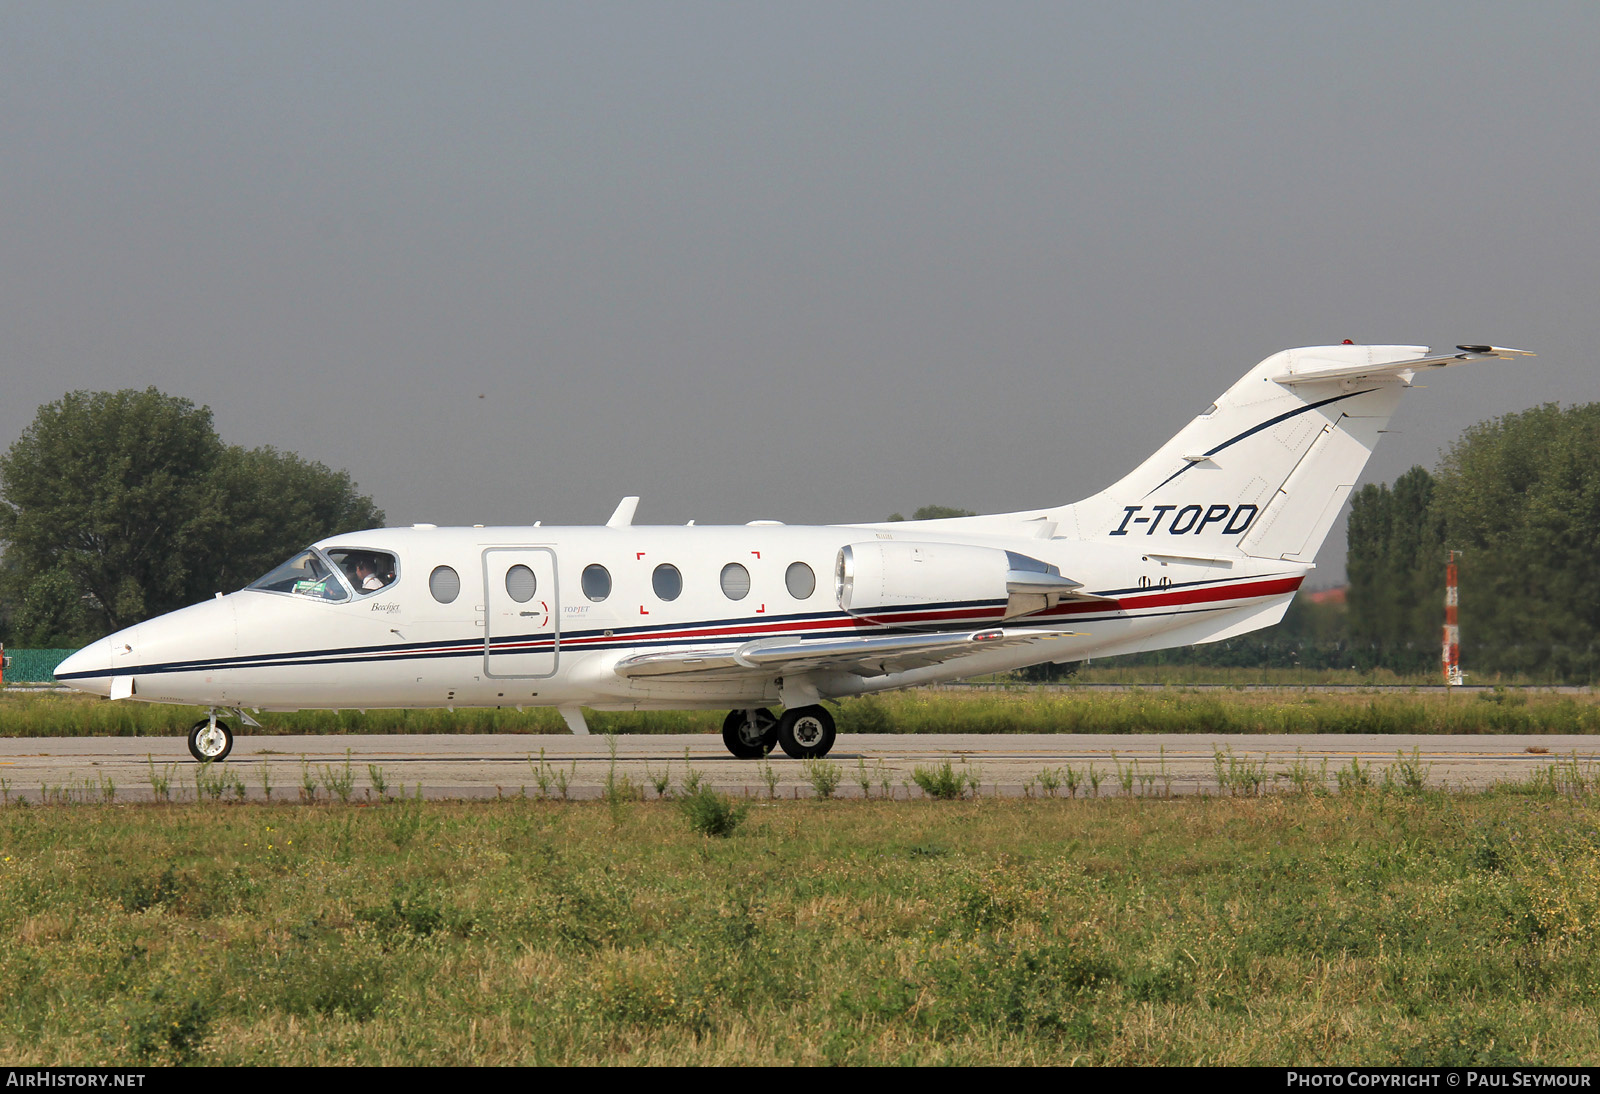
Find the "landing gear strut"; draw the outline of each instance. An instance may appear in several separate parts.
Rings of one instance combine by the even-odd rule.
[[[723,723],[722,734],[725,745],[734,757],[745,759],[761,758],[771,751],[778,739],[778,720],[767,708],[739,709],[731,711]]]
[[[233,747],[234,735],[227,723],[218,719],[214,710],[207,717],[195,723],[188,734],[188,748],[196,760],[202,763],[211,762],[220,762],[225,759]]]

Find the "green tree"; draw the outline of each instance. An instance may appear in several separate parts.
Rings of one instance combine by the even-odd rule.
[[[974,511],[946,506],[930,505],[917,509],[910,520],[931,520],[964,517],[977,515]],[[907,519],[900,513],[892,513],[888,519],[895,522],[903,521]]]
[[[1419,672],[1437,664],[1443,614],[1444,544],[1440,516],[1435,506],[1436,482],[1426,469],[1414,465],[1392,485],[1368,485],[1354,496],[1347,527],[1349,589],[1348,624],[1353,657],[1364,667],[1376,665],[1400,672]]]
[[[40,597],[68,582],[86,603],[90,615],[116,629],[184,603],[188,560],[220,527],[220,510],[211,473],[222,453],[209,410],[150,388],[144,391],[74,392],[40,409],[32,425],[0,460],[0,536],[5,542],[10,592],[40,615]],[[56,620],[75,618],[58,611]]]
[[[1448,547],[1462,550],[1460,615],[1464,661],[1468,670],[1522,673],[1543,677],[1592,680],[1600,675],[1600,464],[1600,403],[1567,408],[1549,404],[1478,424],[1467,431],[1441,462],[1435,504]]]
[[[197,568],[215,590],[235,590],[262,575],[301,546],[336,533],[381,526],[385,517],[368,496],[360,495],[349,474],[268,446],[254,449],[226,448],[213,473],[227,508],[226,532]]]
[[[10,643],[20,638],[25,644],[38,648],[69,648],[81,645],[97,631],[103,631],[103,615],[94,610],[81,588],[63,568],[32,574],[11,570],[8,559],[7,567],[0,575],[0,588],[6,589],[5,612],[5,641]]]
[[[0,538],[6,546],[0,581],[14,637],[30,644],[71,645],[238,586],[312,539],[352,528],[381,524],[382,516],[345,475],[270,449],[246,450],[225,446],[215,433],[209,409],[150,388],[143,391],[75,392],[40,408],[31,426],[0,459]]]

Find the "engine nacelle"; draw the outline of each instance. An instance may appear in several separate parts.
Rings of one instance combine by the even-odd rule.
[[[837,556],[835,578],[839,607],[853,616],[870,618],[876,614],[914,607],[993,604],[1006,618],[1043,610],[1081,587],[1080,583],[1062,577],[1056,567],[1029,556],[997,548],[961,544],[875,541],[845,545]],[[887,618],[884,622],[907,622]]]

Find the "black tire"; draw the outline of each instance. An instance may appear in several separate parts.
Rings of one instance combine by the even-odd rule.
[[[824,757],[831,750],[836,738],[835,722],[830,713],[820,704],[787,710],[778,722],[778,741],[784,752],[794,759],[808,759]]]
[[[194,724],[188,735],[188,748],[194,758],[201,763],[210,762],[216,763],[224,761],[231,751],[234,741],[234,735],[228,724],[220,720],[216,722],[216,734],[210,733],[211,719],[203,719]],[[220,749],[217,742],[219,736],[221,741]]]
[[[731,711],[723,723],[722,734],[725,745],[734,757],[745,759],[763,758],[777,744],[778,720],[767,708],[756,708],[751,710],[739,709]]]

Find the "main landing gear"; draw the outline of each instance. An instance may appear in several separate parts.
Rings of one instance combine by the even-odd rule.
[[[195,723],[188,734],[188,748],[195,759],[201,763],[220,762],[226,758],[233,748],[234,736],[233,731],[227,723],[218,719],[216,712],[212,711],[207,717]]]
[[[780,718],[775,718],[769,710],[762,708],[731,711],[723,725],[723,739],[730,752],[737,758],[752,759],[767,756],[775,743],[790,757],[798,759],[820,758],[830,751],[836,738],[835,722],[830,713],[820,704],[786,710]]]
[[[762,758],[770,752],[778,740],[778,719],[766,708],[732,710],[723,723],[722,734],[725,745],[734,757],[744,759]]]

